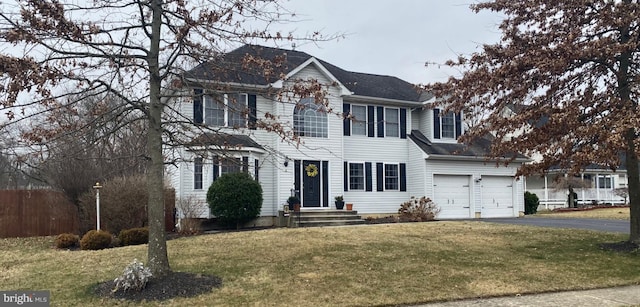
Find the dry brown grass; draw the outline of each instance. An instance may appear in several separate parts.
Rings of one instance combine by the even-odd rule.
[[[369,225],[351,227],[280,229],[213,234],[168,241],[171,265],[174,270],[217,275],[223,278],[223,288],[192,298],[181,298],[163,302],[162,306],[331,306],[418,304],[432,301],[610,286],[640,283],[640,271],[638,254],[617,254],[600,250],[597,245],[602,242],[614,242],[626,239],[623,235],[576,230],[571,231],[467,221]],[[0,240],[0,265],[3,269],[0,281],[3,289],[51,289],[52,305],[69,306],[108,305],[155,306],[157,302],[137,304],[102,299],[91,296],[89,288],[99,282],[115,278],[133,258],[146,259],[144,245],[97,251],[60,251],[52,248],[53,238]]]
[[[556,212],[550,211],[544,211],[540,212],[533,216],[538,216],[556,218],[578,218],[601,219],[626,220],[630,219],[629,207],[613,207],[611,208],[605,208],[589,210],[581,211]]]

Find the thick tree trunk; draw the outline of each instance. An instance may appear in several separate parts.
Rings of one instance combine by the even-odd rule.
[[[638,162],[638,157],[636,153],[635,142],[635,128],[629,128],[625,134],[626,147],[626,164],[628,179],[628,189],[630,209],[630,236],[629,241],[640,245],[640,174]]]
[[[152,4],[153,14],[150,51],[148,57],[150,80],[150,99],[148,113],[148,142],[147,149],[150,160],[147,175],[147,179],[149,199],[147,211],[149,224],[148,265],[154,277],[161,277],[167,275],[170,271],[165,234],[164,203],[164,181],[163,177],[164,163],[162,148],[162,117],[163,105],[161,99],[161,79],[159,69],[159,48],[161,24],[162,0],[153,0]]]

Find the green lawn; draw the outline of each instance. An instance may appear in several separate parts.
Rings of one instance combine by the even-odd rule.
[[[444,300],[614,286],[640,283],[640,254],[618,254],[598,249],[598,243],[623,241],[627,236],[589,231],[538,228],[468,221],[464,222],[439,222],[322,228],[280,229],[215,234],[169,240],[169,257],[174,270],[217,275],[223,278],[223,287],[201,296],[161,302],[163,306],[244,306],[249,305],[308,306],[381,305],[412,304]],[[134,246],[98,251],[63,251],[52,248],[53,238],[0,239],[0,289],[51,290],[52,306],[127,305],[157,306],[157,302],[136,304],[93,297],[89,291],[97,282],[114,279],[133,258],[146,259],[146,246]]]

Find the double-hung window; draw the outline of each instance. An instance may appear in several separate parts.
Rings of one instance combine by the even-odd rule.
[[[199,157],[194,159],[194,189],[199,190],[203,189],[203,159]]]
[[[229,173],[238,173],[242,171],[242,162],[240,158],[221,158],[220,161],[220,174],[218,175],[223,175]]]
[[[351,105],[351,135],[360,135],[367,136],[367,106]]]
[[[442,118],[441,119],[441,134],[442,138],[455,138],[455,115],[452,111],[440,117]]]
[[[385,108],[385,114],[384,112],[385,122],[385,137],[400,137],[400,130],[399,109],[395,108]]]
[[[399,165],[397,164],[385,164],[384,167],[384,180],[385,190],[399,190]]]
[[[462,126],[461,113],[456,113],[450,112],[446,113],[442,113],[440,109],[434,109],[434,139],[457,139],[462,133]]]
[[[349,190],[365,190],[365,172],[364,163],[349,163]]]
[[[613,187],[613,181],[611,176],[607,175],[601,175],[599,176],[598,177],[598,187],[602,189],[612,189]]]
[[[210,93],[204,96],[204,121],[206,125],[223,127],[225,126],[238,128],[247,126],[247,94],[241,93],[224,94],[214,93]]]

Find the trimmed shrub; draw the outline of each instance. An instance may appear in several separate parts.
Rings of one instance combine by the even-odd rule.
[[[80,239],[79,236],[71,233],[65,233],[58,235],[55,240],[55,246],[60,249],[74,248],[79,246]]]
[[[414,221],[418,222],[431,221],[435,219],[440,210],[430,199],[423,196],[419,199],[412,196],[410,201],[403,203],[398,211],[399,216],[401,220],[408,221]]]
[[[141,228],[135,228],[123,230],[119,233],[118,238],[122,246],[144,244],[148,243],[149,232],[148,228],[145,227]]]
[[[262,189],[259,183],[246,173],[229,173],[223,175],[215,181],[209,188],[207,194],[207,199],[211,212],[221,224],[229,226],[234,225],[238,228],[243,224],[257,218],[260,212],[263,200],[262,193]]]
[[[536,214],[539,204],[539,199],[535,193],[531,193],[527,191],[524,193],[525,211],[525,215]]]
[[[90,230],[83,236],[80,242],[80,246],[82,250],[98,250],[102,249],[109,248],[112,240],[112,236],[109,232],[100,230],[101,231],[95,230]]]

